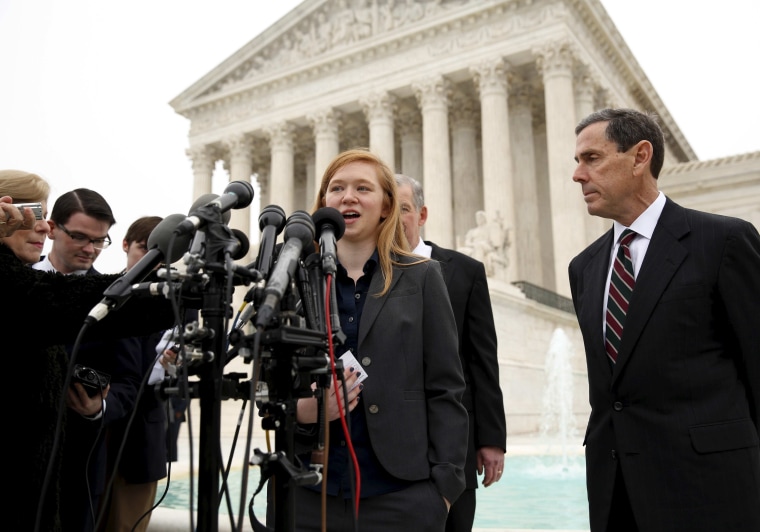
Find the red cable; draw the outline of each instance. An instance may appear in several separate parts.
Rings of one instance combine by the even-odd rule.
[[[332,279],[332,274],[327,274],[325,297],[325,310],[326,326],[328,341],[329,357],[333,382],[337,394],[338,388],[338,381],[335,367],[334,352],[334,348],[332,340],[332,333],[330,305],[330,298]],[[339,409],[339,416],[350,455],[354,465],[356,488],[355,513],[357,518],[359,514],[359,506],[361,487],[361,482],[359,466],[347,426],[343,409],[342,401],[336,401]]]

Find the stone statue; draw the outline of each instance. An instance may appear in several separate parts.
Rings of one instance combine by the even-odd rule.
[[[484,264],[488,277],[504,279],[508,264],[507,249],[510,244],[508,232],[498,211],[493,220],[489,220],[486,212],[479,209],[476,213],[476,226],[468,231],[465,236],[464,245],[457,250],[480,261]]]

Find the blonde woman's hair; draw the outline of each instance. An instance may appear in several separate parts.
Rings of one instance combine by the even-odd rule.
[[[0,170],[0,196],[10,196],[15,203],[38,202],[47,200],[50,193],[50,186],[47,181],[38,175],[25,171],[8,169],[10,170]]]
[[[414,263],[422,262],[427,260],[411,253],[402,225],[400,215],[400,209],[397,197],[397,186],[395,176],[391,169],[376,155],[365,148],[356,148],[342,152],[333,159],[324,172],[318,194],[313,207],[312,212],[326,206],[325,201],[326,194],[330,181],[338,170],[351,163],[362,162],[373,166],[384,193],[383,207],[388,209],[389,215],[380,221],[380,229],[378,237],[377,246],[381,270],[384,277],[384,286],[379,295],[384,295],[389,290],[392,280],[392,265],[404,266],[395,258],[399,256],[415,257]]]

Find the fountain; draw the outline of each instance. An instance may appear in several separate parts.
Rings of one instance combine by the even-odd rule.
[[[542,402],[542,415],[540,423],[540,439],[550,445],[558,447],[559,454],[562,458],[562,466],[567,467],[568,450],[571,445],[577,447],[577,440],[576,425],[573,410],[573,373],[571,361],[574,355],[574,350],[571,342],[564,330],[557,327],[552,334],[545,360],[546,382]]]

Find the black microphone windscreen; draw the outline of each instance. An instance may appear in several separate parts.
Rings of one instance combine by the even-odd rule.
[[[276,234],[279,235],[285,226],[286,222],[286,215],[282,207],[275,205],[268,205],[261,210],[259,217],[259,229],[263,231],[266,226],[274,226],[276,229]]]
[[[302,244],[302,248],[307,246],[312,243],[315,237],[315,229],[313,221],[310,215],[304,211],[299,210],[291,214],[287,221],[284,233],[285,241],[292,239],[300,240]]]
[[[313,241],[306,243],[302,249],[301,258],[305,258],[312,254],[315,254],[316,250],[316,246],[314,241]]]
[[[252,185],[247,181],[233,181],[228,184],[223,193],[226,194],[234,194],[237,198],[237,199],[233,208],[238,209],[247,207],[252,203],[254,196],[254,190]]]
[[[188,211],[188,215],[192,216],[195,212],[198,209],[219,198],[219,195],[211,193],[200,195],[196,200],[195,200]],[[222,219],[225,224],[229,223],[231,216],[231,211],[226,211],[222,213]]]
[[[241,230],[232,227],[231,231],[234,237],[238,240],[240,244],[235,253],[230,257],[234,260],[238,260],[244,258],[247,254],[250,249],[250,242],[246,234]]]
[[[322,207],[315,212],[312,216],[317,236],[321,236],[322,229],[325,224],[329,224],[332,228],[334,233],[335,239],[338,240],[342,237],[345,231],[345,221],[340,213],[337,209],[330,207]]]
[[[184,255],[190,244],[192,235],[188,234],[180,235],[174,237],[174,231],[179,224],[187,218],[182,214],[173,214],[164,218],[153,230],[148,237],[147,244],[148,249],[158,248],[162,253],[164,258],[170,257],[170,259],[173,263]]]

